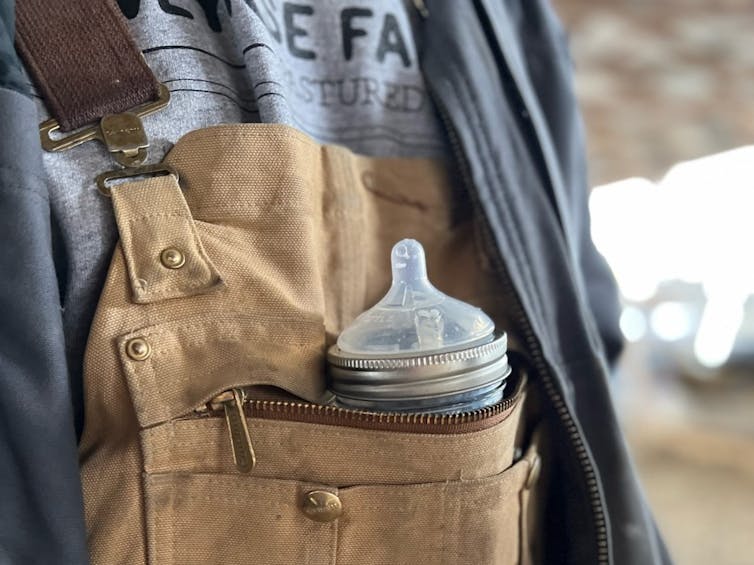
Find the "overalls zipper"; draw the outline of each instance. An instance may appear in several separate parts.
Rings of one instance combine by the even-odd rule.
[[[250,472],[256,463],[256,459],[246,417],[271,420],[299,422],[346,427],[377,431],[387,431],[400,433],[443,434],[462,434],[485,430],[505,420],[513,409],[520,397],[525,379],[522,378],[513,395],[492,406],[473,411],[449,414],[423,413],[399,413],[371,412],[347,409],[335,406],[300,402],[251,399],[246,389],[240,387],[223,392],[195,411],[196,417],[218,417],[224,414],[227,424],[235,463],[240,472]]]

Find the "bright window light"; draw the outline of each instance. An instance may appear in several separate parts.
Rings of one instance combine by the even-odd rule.
[[[640,309],[634,306],[625,306],[622,311],[619,322],[622,333],[627,341],[634,342],[641,340],[645,336],[647,329],[647,323],[645,315]]]
[[[650,315],[650,325],[652,330],[655,335],[664,341],[670,342],[679,340],[690,335],[693,329],[693,322],[690,310],[688,305],[678,302],[662,302],[653,309]]]
[[[717,368],[722,366],[729,358],[733,348],[737,334],[743,320],[744,304],[740,299],[734,296],[725,296],[720,295],[709,298],[704,310],[699,328],[694,343],[694,353],[698,361],[704,366],[710,368]]]

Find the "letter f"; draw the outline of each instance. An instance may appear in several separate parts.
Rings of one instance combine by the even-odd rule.
[[[346,8],[341,13],[341,27],[342,33],[343,49],[345,60],[350,61],[353,53],[353,42],[354,38],[367,35],[367,30],[360,28],[353,28],[351,25],[352,20],[359,17],[372,17],[373,11],[367,8]]]

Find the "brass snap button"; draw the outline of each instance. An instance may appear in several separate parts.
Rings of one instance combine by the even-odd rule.
[[[185,265],[185,257],[183,253],[177,249],[173,248],[168,248],[163,250],[160,256],[160,259],[163,266],[170,269],[178,269]]]
[[[532,488],[536,483],[541,473],[541,460],[540,455],[534,454],[529,463],[529,470],[525,486],[527,490]]]
[[[305,494],[302,509],[304,514],[309,518],[318,522],[330,522],[336,520],[342,513],[342,503],[338,496],[328,491],[314,490]]]
[[[142,361],[147,359],[151,356],[152,350],[148,342],[142,338],[133,338],[126,343],[126,354],[132,359],[136,361]]]

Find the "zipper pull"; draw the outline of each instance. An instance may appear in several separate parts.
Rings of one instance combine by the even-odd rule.
[[[219,404],[224,410],[226,420],[228,427],[234,461],[239,471],[247,473],[253,469],[256,463],[256,459],[243,407],[246,399],[243,389],[235,388],[219,395],[212,400],[211,404],[215,406]]]
[[[414,7],[421,16],[422,18],[427,19],[430,14],[425,2],[425,0],[413,0]]]

